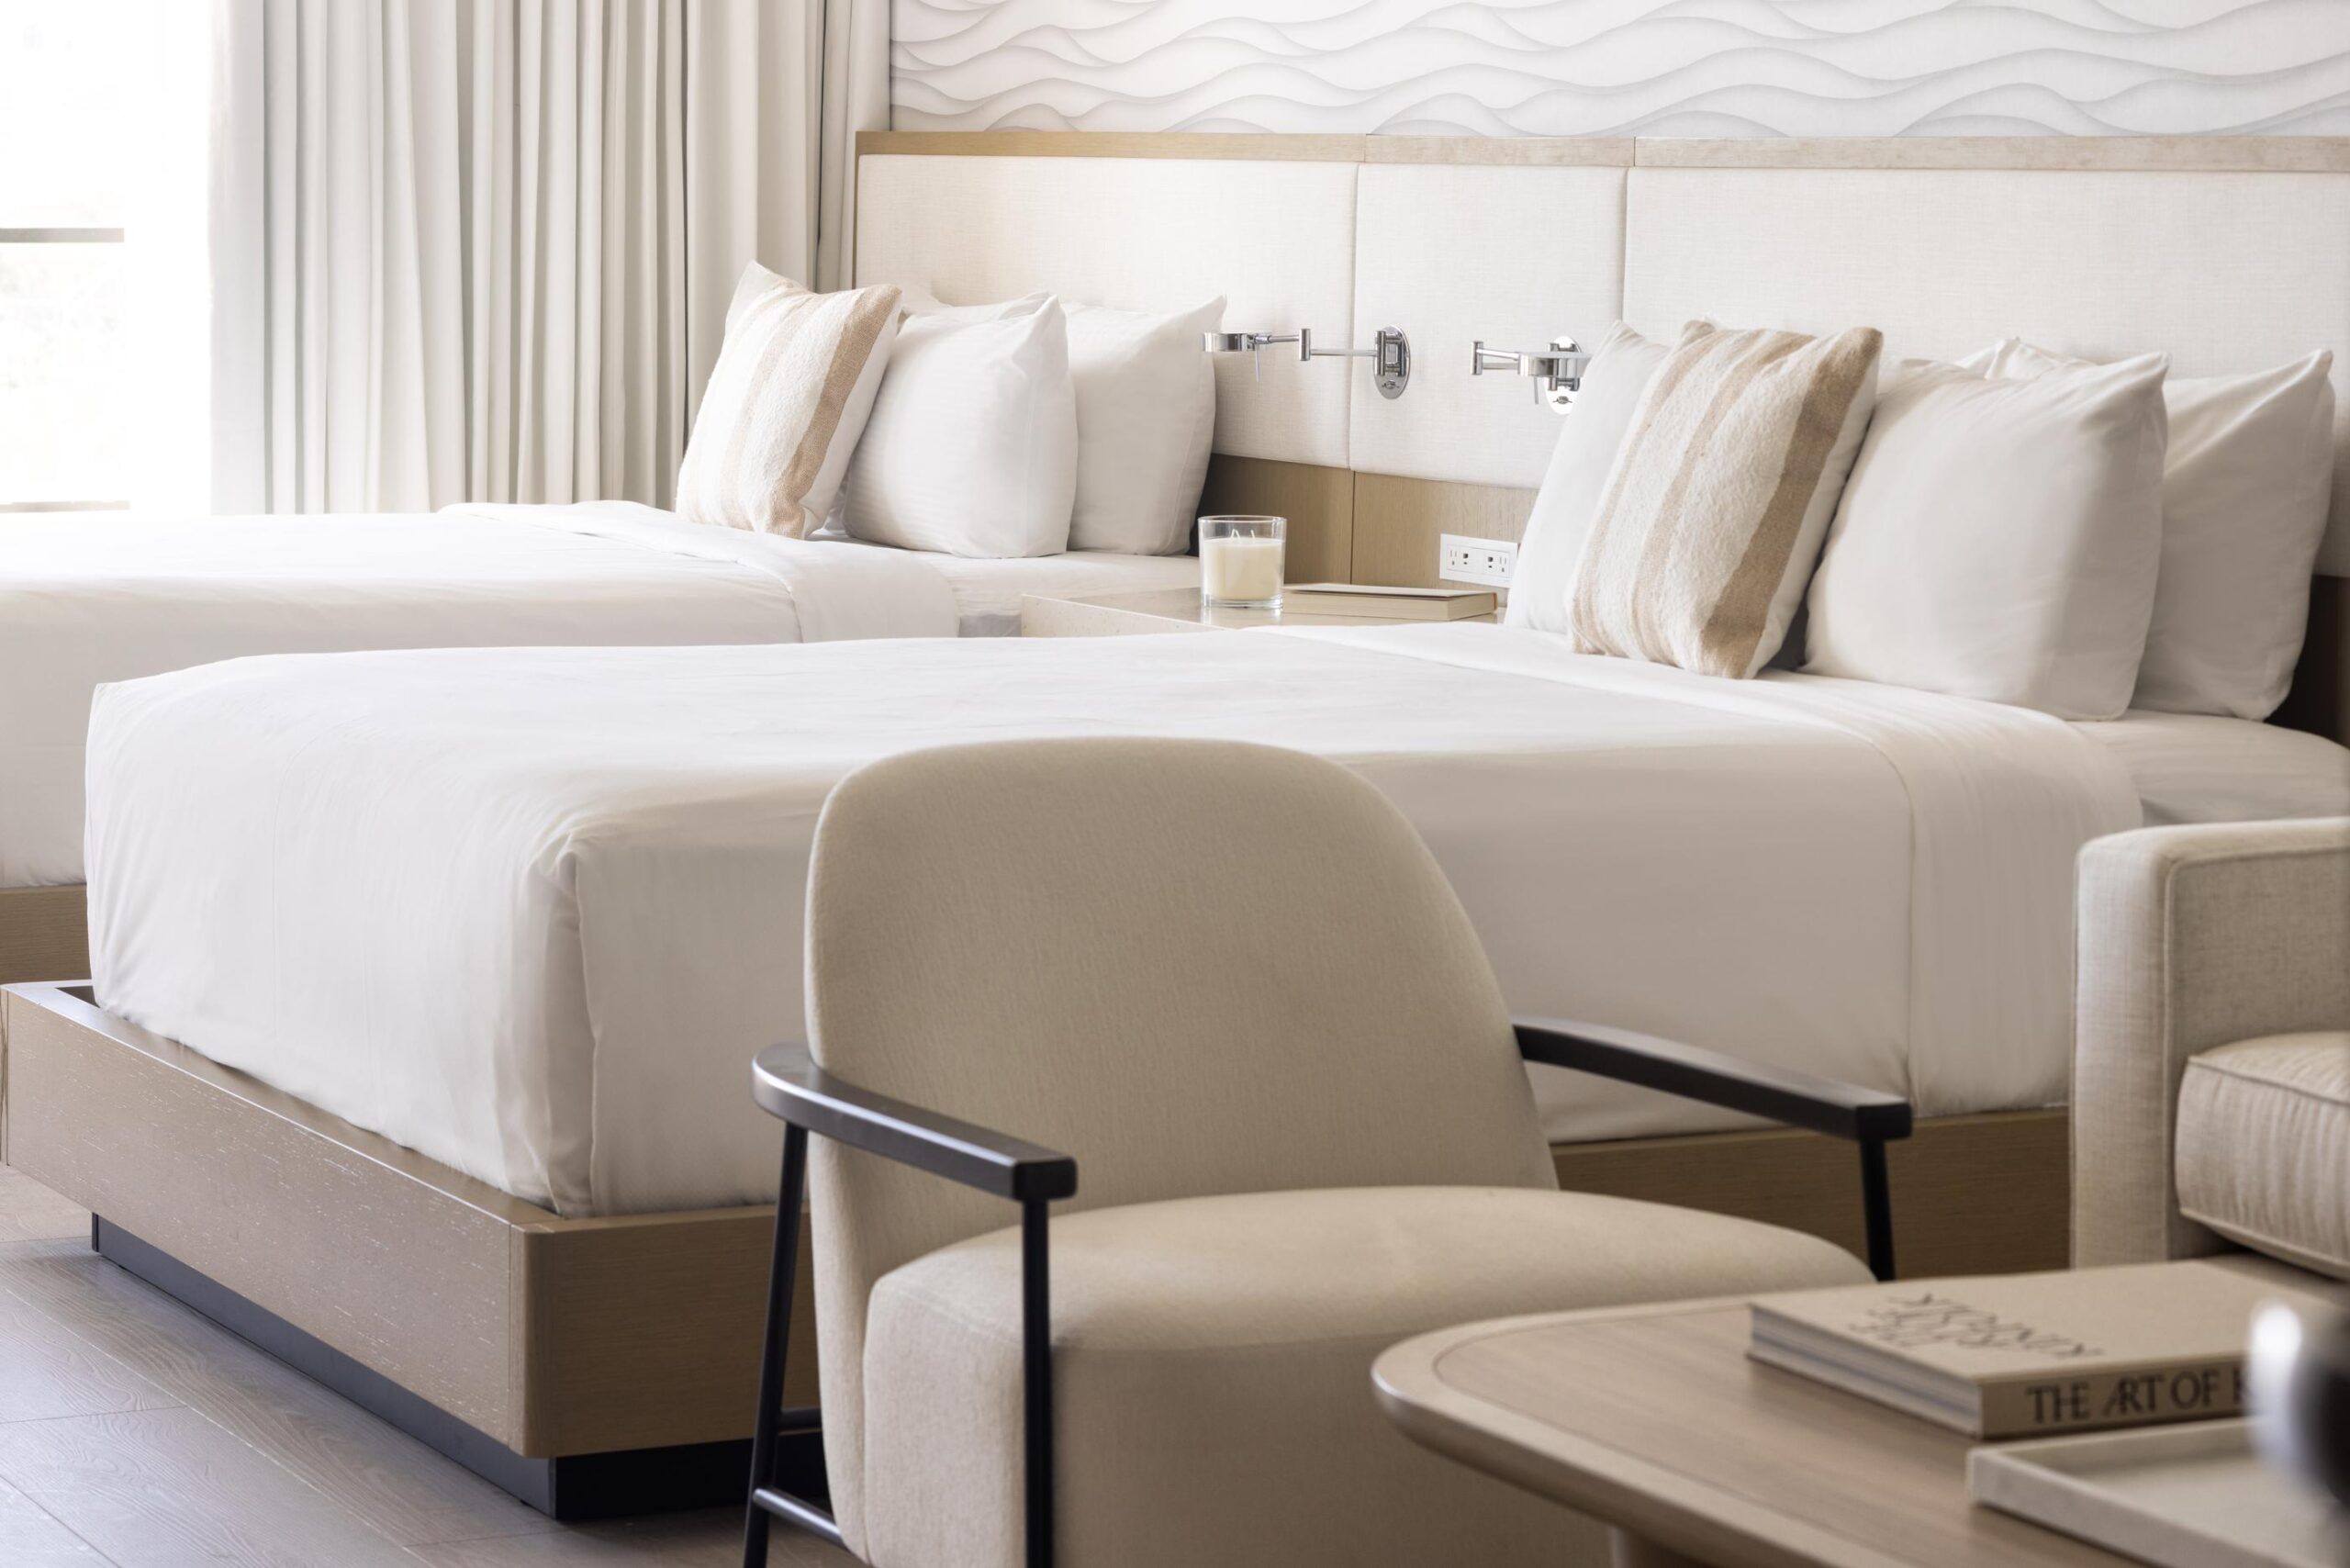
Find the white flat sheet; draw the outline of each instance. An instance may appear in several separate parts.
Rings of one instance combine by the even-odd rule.
[[[472,645],[722,644],[955,633],[953,595],[924,558],[900,552],[855,551],[682,522],[672,514],[622,502],[560,507],[470,507],[436,514],[177,519],[46,514],[0,522],[0,887],[82,881],[83,743],[91,693],[96,685],[240,655],[285,652]]]
[[[2132,711],[2119,720],[2076,726],[2107,750],[2132,777],[2148,825],[2255,821],[2350,814],[2350,749],[2322,736],[2236,718]]]
[[[895,750],[985,737],[1145,733],[1252,738],[1340,758],[1390,794],[1419,827],[1463,897],[1514,1008],[1643,1030],[1910,1093],[1928,1115],[2053,1103],[2065,1092],[2069,1046],[2071,863],[2084,841],[2139,822],[2137,796],[2103,748],[2056,719],[1961,700],[1794,675],[1740,684],[1561,652],[1557,639],[1508,628],[1465,625],[1213,636],[749,648],[456,651],[245,660],[106,688],[91,729],[91,914],[99,996],[124,1014],[522,1197],[577,1215],[752,1202],[773,1194],[776,1127],[748,1103],[745,1063],[760,1047],[799,1035],[805,859],[822,801],[845,770]],[[1607,1137],[1735,1121],[1542,1070],[1538,1086],[1553,1137]]]

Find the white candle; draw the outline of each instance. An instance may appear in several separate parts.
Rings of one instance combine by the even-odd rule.
[[[1283,542],[1278,539],[1239,536],[1207,538],[1201,542],[1203,593],[1207,599],[1223,601],[1270,601],[1279,597],[1283,580]]]

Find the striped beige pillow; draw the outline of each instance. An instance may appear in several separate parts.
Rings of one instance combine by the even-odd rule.
[[[1799,604],[1872,410],[1881,334],[1858,328],[1824,340],[1769,330],[1729,330],[1693,321],[1649,383],[1595,507],[1569,609],[1569,629],[1580,651],[1633,657],[1737,678],[1751,677],[1776,653]]]
[[[900,291],[894,285],[818,295],[755,263],[746,269],[728,310],[724,340],[697,415],[677,478],[676,510],[688,521],[800,537],[821,527],[832,508],[849,460],[867,420],[897,330]]]

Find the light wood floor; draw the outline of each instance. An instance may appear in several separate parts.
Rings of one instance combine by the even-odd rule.
[[[171,1568],[198,1562],[375,1568],[379,1565],[505,1568],[554,1564],[733,1564],[740,1562],[740,1514],[733,1509],[576,1527],[557,1525],[100,1259],[88,1249],[88,1214],[0,1165],[0,1562],[14,1568]],[[847,1554],[778,1526],[771,1560],[779,1568],[855,1568]]]

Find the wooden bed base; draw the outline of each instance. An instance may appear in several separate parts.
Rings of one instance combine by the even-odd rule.
[[[81,885],[0,888],[0,982],[71,980],[89,974],[84,888]]]
[[[773,1220],[772,1206],[568,1220],[520,1201],[103,1012],[82,985],[22,984],[5,993],[11,1083],[6,1109],[11,1164],[98,1215],[93,1243],[112,1259],[545,1511],[567,1518],[708,1503],[741,1495]],[[1909,1275],[2062,1267],[2066,1252],[2068,1158],[2064,1114],[2042,1111],[1930,1120],[1891,1153],[1898,1261]],[[1860,1249],[1859,1176],[1852,1147],[1806,1133],[1768,1130],[1558,1147],[1554,1154],[1564,1186],[1734,1213],[1808,1229]],[[794,1297],[789,1406],[815,1405],[811,1294],[803,1277]]]

